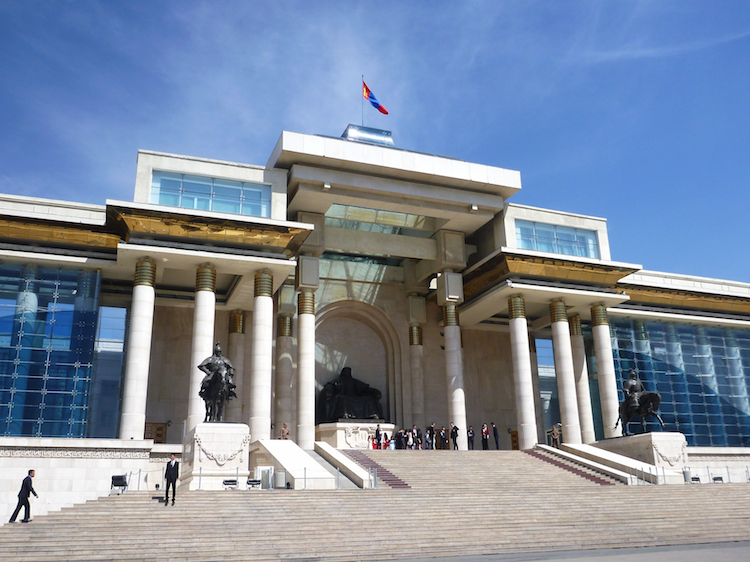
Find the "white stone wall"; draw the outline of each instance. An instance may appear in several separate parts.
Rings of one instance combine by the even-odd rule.
[[[158,483],[163,490],[162,476],[170,451],[180,455],[181,447],[154,446],[152,441],[125,441],[101,439],[23,438],[1,437],[0,442],[0,503],[4,512],[0,523],[6,523],[17,503],[17,496],[22,481],[30,469],[36,470],[33,485],[40,498],[30,497],[32,518],[111,494],[111,476],[124,474],[128,477],[130,490],[154,490]]]

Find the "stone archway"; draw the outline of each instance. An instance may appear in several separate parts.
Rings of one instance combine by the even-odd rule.
[[[374,364],[368,368],[366,364],[363,372],[357,373],[357,368],[353,369],[353,376],[381,389],[383,396],[387,398],[387,408],[384,413],[392,423],[399,423],[403,417],[402,396],[401,345],[394,327],[390,320],[381,310],[368,304],[357,301],[337,301],[321,308],[316,315],[316,399],[320,386],[336,375],[344,365],[347,360],[363,366],[363,362],[370,358]],[[385,371],[384,376],[385,388],[378,384],[374,371],[381,361]],[[371,339],[375,337],[375,341],[366,342],[364,349],[352,344],[357,337]],[[332,349],[327,347],[332,339],[341,341],[341,349]],[[340,358],[334,355],[340,353]]]

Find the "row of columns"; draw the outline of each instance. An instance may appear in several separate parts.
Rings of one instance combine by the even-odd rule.
[[[594,427],[585,351],[580,316],[568,317],[563,299],[550,303],[550,313],[554,358],[563,433],[567,442],[572,444],[591,443],[595,441]],[[528,328],[523,297],[519,295],[509,298],[509,316],[519,444],[520,449],[532,448],[537,441],[537,431]],[[606,308],[602,305],[594,305],[591,310],[593,335],[598,368],[599,388],[605,437],[613,437],[618,415],[617,387]]]
[[[242,420],[248,423],[252,440],[271,439],[271,411],[273,396],[273,325],[274,321],[273,278],[269,271],[255,273],[252,325],[249,343],[245,336],[245,315],[241,311],[231,313],[227,356],[234,366],[236,390],[239,399],[228,403],[227,420]],[[127,352],[120,430],[120,439],[143,439],[144,435],[155,300],[156,265],[150,258],[142,258],[136,265]],[[216,304],[216,269],[208,263],[197,268],[194,303],[193,328],[190,359],[190,376],[187,405],[186,432],[190,430],[205,419],[205,408],[199,393],[204,374],[197,366],[213,353]],[[313,290],[303,287],[298,300],[298,370],[296,395],[297,443],[304,449],[314,449],[315,425],[315,304]],[[292,343],[292,316],[281,316],[277,325],[277,367],[276,396],[279,419],[292,419],[294,401]],[[249,378],[244,376],[245,348],[248,342],[252,348]],[[243,412],[243,403],[249,409]]]
[[[253,440],[271,438],[271,408],[275,390],[277,419],[293,421],[296,416],[296,441],[304,449],[313,449],[315,434],[315,303],[313,289],[302,287],[298,297],[298,346],[296,388],[293,368],[292,317],[287,314],[277,318],[276,349],[276,386],[273,390],[273,277],[268,271],[256,272],[252,320],[250,378],[246,381],[243,372],[245,344],[244,312],[233,312],[230,317],[228,356],[234,365],[239,400],[229,403],[228,419],[248,421]],[[567,318],[564,300],[557,300],[549,304],[556,374],[563,432],[568,443],[589,443],[595,440],[585,352],[580,317]],[[121,439],[143,439],[155,298],[156,264],[145,257],[136,266],[128,343],[120,434]],[[519,295],[509,298],[509,319],[519,444],[521,449],[533,448],[538,434],[530,340],[524,298]],[[187,422],[188,431],[204,420],[205,412],[199,393],[203,373],[196,367],[213,352],[216,297],[216,270],[209,263],[197,268]],[[467,426],[461,335],[456,304],[449,302],[443,305],[443,318],[449,419],[459,427]],[[596,305],[591,309],[593,335],[598,367],[601,405],[606,437],[612,437],[618,414],[617,390],[608,321],[604,305]],[[424,426],[424,354],[421,325],[414,321],[409,327],[413,422]],[[459,434],[459,449],[468,448],[464,431]],[[248,412],[242,412],[242,403],[248,406]]]

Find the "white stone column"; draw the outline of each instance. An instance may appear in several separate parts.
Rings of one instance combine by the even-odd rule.
[[[249,421],[251,442],[271,438],[271,422],[273,351],[273,278],[270,272],[264,271],[255,274],[255,290],[254,295],[252,332],[253,348],[250,383],[250,416]]]
[[[216,270],[209,264],[203,264],[197,269],[196,280],[190,370],[190,380],[188,392],[188,413],[185,432],[189,433],[196,425],[203,422],[205,418],[205,405],[199,394],[202,381],[205,375],[198,367],[204,360],[213,354],[214,344]]]
[[[314,292],[310,289],[303,289],[298,296],[298,344],[297,393],[297,444],[304,450],[314,450],[315,430],[315,303]]]
[[[571,444],[578,444],[582,442],[577,399],[571,341],[565,305],[564,301],[558,299],[550,304],[552,339],[559,401],[564,442]]]
[[[597,364],[597,369],[604,434],[606,439],[620,435],[615,429],[619,415],[619,406],[617,386],[610,331],[606,309],[605,305],[596,305],[591,308],[592,328]]]
[[[585,445],[596,441],[590,392],[587,361],[583,334],[580,316],[576,315],[569,319],[571,341],[576,391],[582,440]]]
[[[145,431],[146,409],[155,299],[156,264],[148,258],[143,258],[136,264],[127,347],[120,426],[119,433],[120,439],[143,440]]]
[[[535,337],[533,332],[528,332],[529,343],[529,347],[531,367],[532,387],[533,391],[535,416],[537,431],[537,443],[546,443],[546,429],[544,426],[544,414],[539,377],[538,360]]]
[[[462,345],[458,314],[455,304],[446,304],[443,308],[445,355],[446,372],[448,392],[448,407],[449,421],[453,423],[459,428],[458,439],[458,450],[468,450],[468,446],[466,434],[467,426],[467,421],[463,369]]]
[[[410,371],[412,398],[412,424],[416,424],[418,428],[423,429],[425,425],[424,398],[424,351],[421,325],[414,324],[409,327],[410,355]]]
[[[285,422],[290,432],[290,439],[296,440],[296,428],[295,405],[296,401],[294,379],[293,340],[293,324],[291,315],[277,316],[276,351],[275,387],[275,433],[274,438],[278,438]]]
[[[247,334],[244,340],[244,367],[243,371],[244,375],[243,386],[241,398],[242,409],[240,418],[241,422],[246,424],[249,422],[250,414],[251,393],[250,380],[252,371],[253,349],[253,340],[252,336]],[[246,332],[252,329],[253,321],[253,313],[250,311],[245,311]]]
[[[537,427],[534,403],[534,394],[531,365],[530,346],[527,320],[525,314],[525,302],[521,295],[509,298],[508,304],[509,310],[509,320],[515,396],[519,449],[524,450],[533,448],[537,442]]]
[[[234,379],[236,398],[231,399],[227,404],[227,408],[226,421],[236,423],[242,423],[242,402],[244,383],[245,324],[244,311],[238,310],[230,313],[228,342],[227,351],[227,357],[234,367]]]

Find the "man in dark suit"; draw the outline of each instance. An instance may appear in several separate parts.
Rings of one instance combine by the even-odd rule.
[[[450,431],[450,435],[454,450],[458,450],[458,443],[457,443],[459,432],[459,428],[456,426],[451,422],[450,427],[451,427]]]
[[[499,450],[499,439],[498,430],[494,422],[491,423],[494,438],[496,445],[496,450]]]
[[[467,431],[468,450],[474,450],[474,439],[475,433],[472,426],[469,426],[469,428]]]
[[[165,472],[166,485],[165,496],[165,506],[168,502],[170,484],[172,488],[172,504],[174,506],[176,489],[176,482],[179,476],[179,463],[173,453],[170,460],[167,464]]]
[[[430,450],[434,449],[436,428],[435,430],[435,424],[434,422],[429,426],[427,427],[426,432],[426,449]]]
[[[37,498],[39,497],[33,488],[32,479],[35,475],[35,471],[33,469],[28,471],[28,475],[23,479],[21,489],[18,494],[18,503],[15,510],[10,518],[9,523],[15,523],[17,515],[20,511],[21,507],[24,507],[24,519],[22,519],[22,523],[28,523],[30,520],[30,507],[29,498],[31,493]]]

